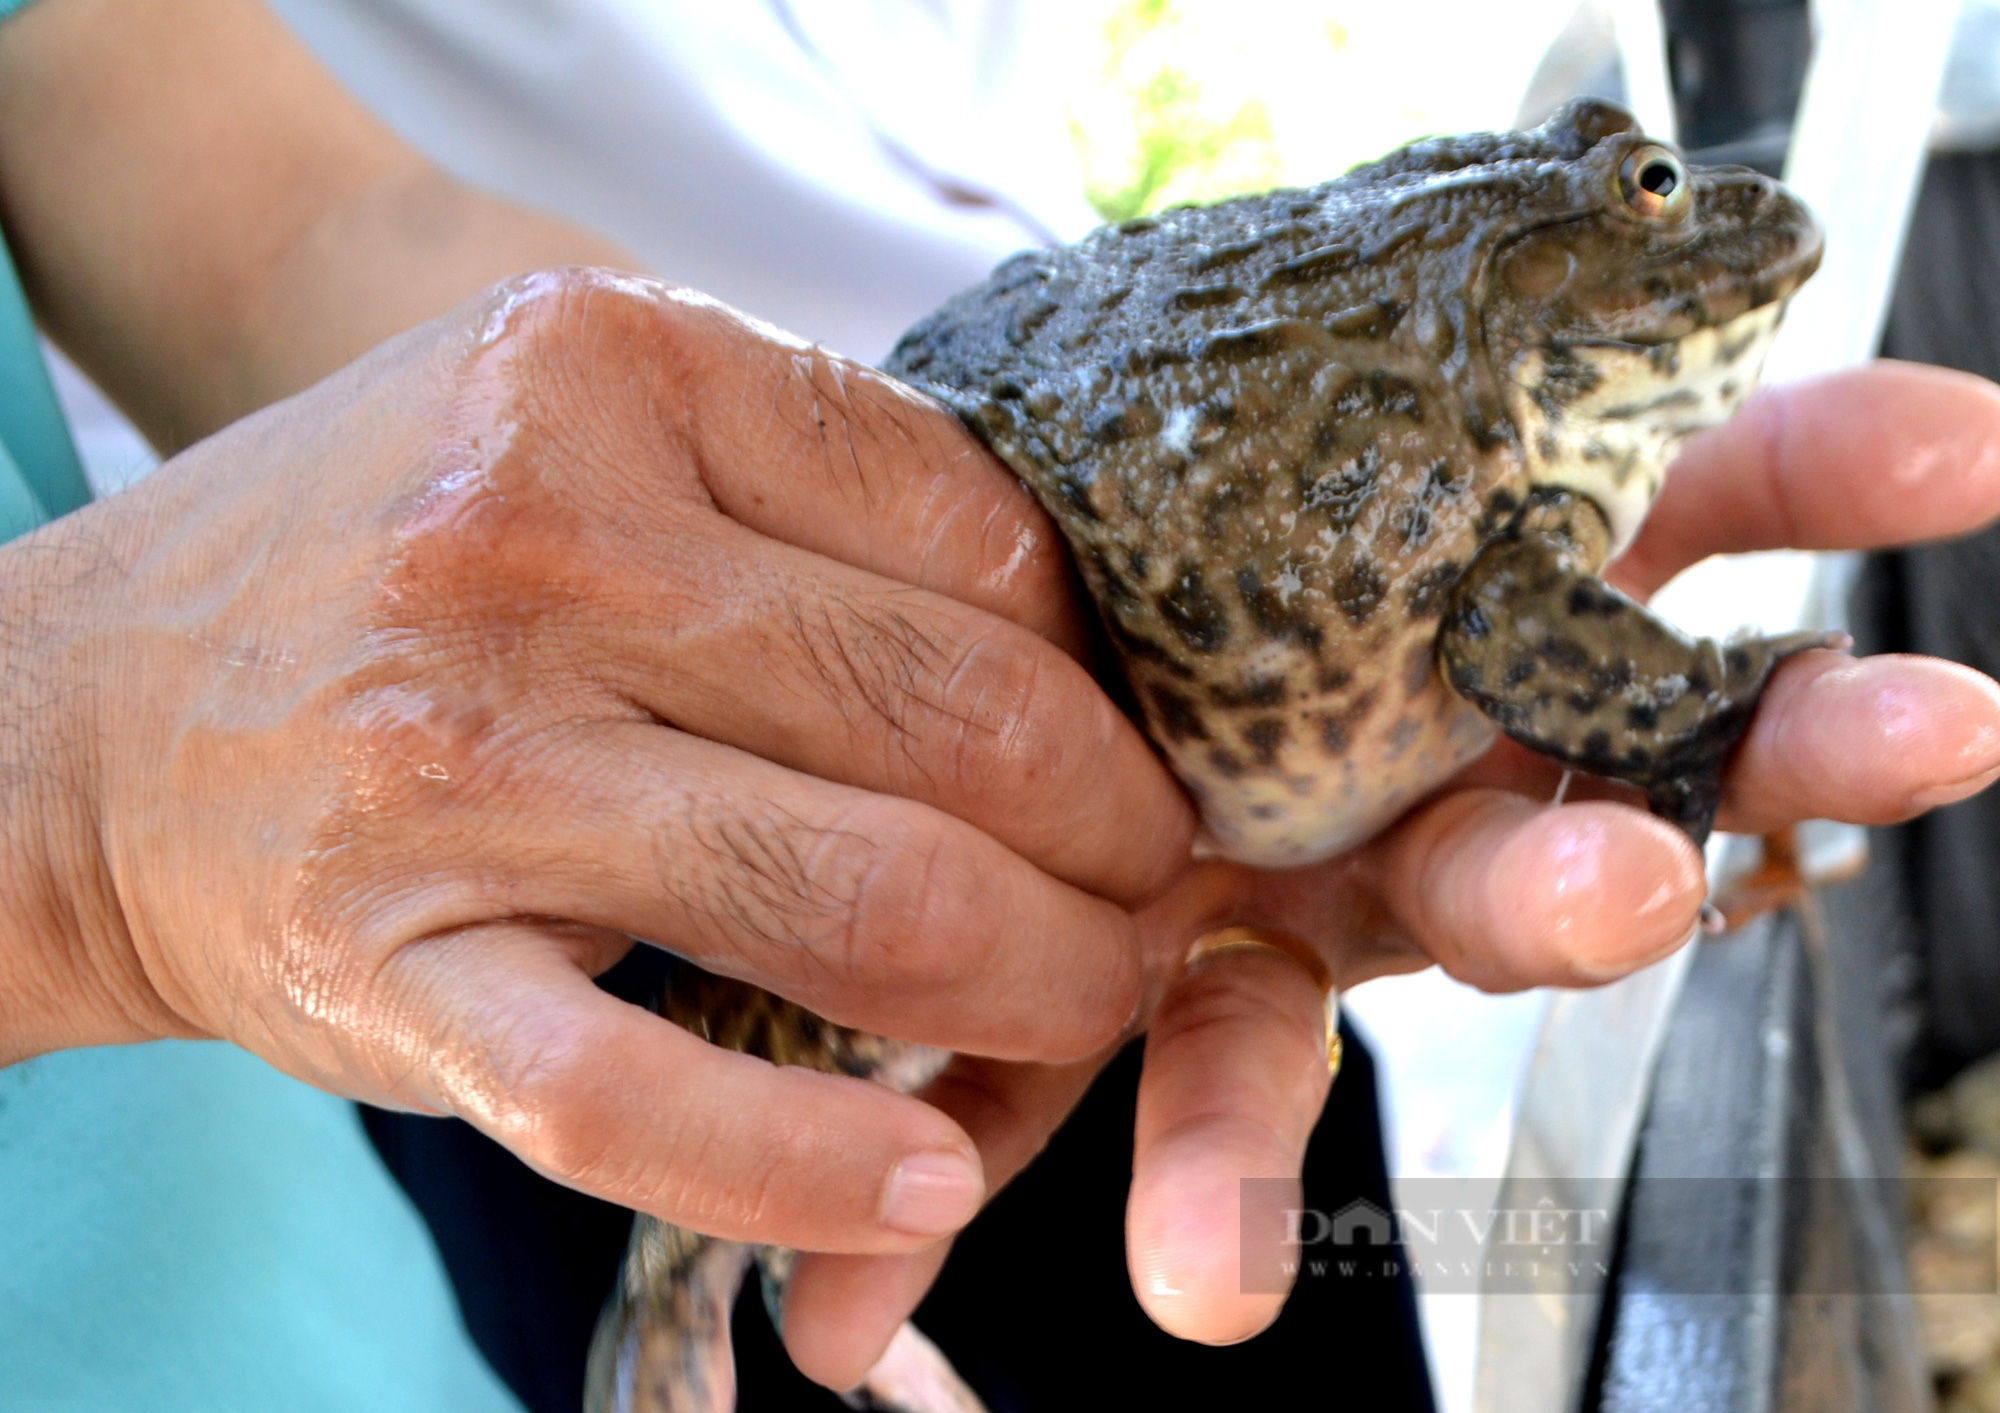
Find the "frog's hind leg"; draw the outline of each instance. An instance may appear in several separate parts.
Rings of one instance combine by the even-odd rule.
[[[600,1320],[589,1356],[584,1413],[732,1413],[736,1384],[730,1333],[731,1311],[754,1249],[739,1243],[714,1239],[641,1215],[637,1217],[619,1289]],[[850,1407],[870,1413],[987,1413],[984,1406],[937,1347],[906,1321],[861,1385],[843,1397]],[[775,1329],[782,1330],[783,1291],[796,1256],[790,1249],[754,1248],[765,1307]]]
[[[870,1413],[987,1413],[984,1404],[961,1378],[941,1350],[906,1320],[860,1386],[842,1396],[850,1407]],[[797,1254],[787,1249],[765,1247],[757,1249],[764,1303],[774,1328],[782,1332],[783,1295]]]
[[[1688,637],[1593,576],[1605,555],[1608,532],[1598,508],[1580,496],[1560,491],[1542,493],[1473,559],[1454,590],[1437,642],[1446,681],[1516,741],[1566,766],[1634,784],[1646,792],[1653,812],[1677,824],[1699,844],[1707,839],[1719,805],[1723,771],[1774,668],[1786,657],[1812,647],[1844,645],[1843,635],[1807,633],[1719,642]]]
[[[708,1237],[641,1214],[636,1217],[618,1287],[599,1320],[588,1359],[584,1413],[731,1413],[735,1405],[735,1375],[730,1333],[731,1312],[752,1251],[744,1244]]]
[[[731,1311],[753,1248],[686,1230],[639,1214],[618,1284],[600,1319],[589,1356],[584,1413],[731,1413],[736,1382],[730,1338]],[[837,1026],[780,997],[681,962],[655,1006],[662,1015],[717,1045],[779,1063],[872,1080],[903,1092],[913,1092],[937,1073],[948,1057],[942,1052]],[[984,1408],[936,1347],[906,1322],[863,1384],[848,1400],[855,1407],[888,1413],[984,1413]],[[795,1253],[778,1248],[756,1248],[765,1305],[775,1328],[781,1329],[783,1294]]]

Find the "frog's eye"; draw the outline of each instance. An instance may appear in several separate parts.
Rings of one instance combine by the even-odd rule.
[[[1619,182],[1622,198],[1632,211],[1644,217],[1672,218],[1684,211],[1690,199],[1690,187],[1686,171],[1681,161],[1672,151],[1658,145],[1644,145],[1633,150],[1625,159],[1620,169]]]

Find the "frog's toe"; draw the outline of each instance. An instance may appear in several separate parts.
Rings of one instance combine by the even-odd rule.
[[[1695,640],[1689,692],[1662,711],[1663,730],[1639,733],[1638,748],[1654,752],[1654,766],[1624,776],[1646,791],[1652,812],[1682,827],[1697,844],[1705,842],[1719,809],[1724,771],[1754,716],[1755,707],[1775,668],[1786,658],[1811,648],[1846,646],[1844,634],[1802,632],[1767,638],[1747,638],[1721,643],[1706,639]],[[1721,687],[1708,690],[1700,701],[1685,700],[1708,676],[1719,676]],[[1620,775],[1615,769],[1599,773]]]
[[[986,1413],[985,1405],[957,1373],[946,1356],[909,1322],[903,1323],[859,1390],[844,1396],[851,1407],[878,1413]]]

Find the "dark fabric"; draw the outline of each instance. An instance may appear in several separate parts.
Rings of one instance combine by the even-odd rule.
[[[1801,93],[1812,42],[1808,0],[1662,0],[1660,7],[1681,144],[1710,161],[1714,149],[1774,141],[1780,155]],[[1735,153],[1732,160],[1744,160],[1748,153]]]
[[[548,1182],[463,1122],[363,1109],[364,1126],[393,1174],[415,1200],[436,1240],[474,1342],[501,1378],[532,1412],[578,1408],[588,1344],[595,1320],[616,1275],[632,1217],[629,1211]]]
[[[1131,1293],[1125,1260],[1123,1221],[1141,1048],[1135,1044],[1111,1066],[1039,1162],[1024,1173],[964,1236],[916,1322],[949,1352],[995,1413],[1053,1413],[1057,1410],[1132,1408],[1181,1410],[1318,1404],[1344,1384],[1374,1413],[1413,1413],[1433,1407],[1408,1278],[1388,1286],[1305,1280],[1271,1330],[1244,1344],[1217,1349],[1174,1340],[1150,1324]],[[1390,1209],[1373,1060],[1352,1030],[1343,1030],[1347,1059],[1307,1151],[1304,1198],[1309,1208],[1333,1213],[1359,1197]]]
[[[1884,355],[1964,369],[1991,378],[2000,378],[2000,273],[1995,266],[1996,240],[2000,240],[2000,152],[1943,154],[1930,158],[1912,218],[1883,341]],[[1988,624],[1986,641],[1993,642],[1994,625]]]
[[[1878,842],[1871,906],[1902,921],[1914,950],[1909,967],[1889,966],[1887,980],[1909,979],[1902,994],[1888,998],[1893,1022],[1915,1034],[1905,1067],[1911,1083],[1932,1086],[2000,1047],[2000,810],[2000,793],[1991,791],[1903,826]],[[1884,355],[2000,376],[2000,153],[1939,155],[1931,160],[1919,195],[1883,343]],[[2000,528],[1963,539],[1872,559],[1857,586],[1853,607],[1857,644],[1865,651],[1913,651],[1949,658],[2000,676]]]
[[[1123,1250],[1123,1215],[1140,1053],[1137,1044],[1112,1064],[1047,1150],[964,1234],[916,1322],[946,1350],[996,1413],[1061,1413],[1078,1408],[1198,1409],[1258,1405],[1343,1387],[1377,1413],[1429,1413],[1433,1407],[1409,1281],[1357,1288],[1325,1282],[1303,1284],[1271,1331],[1243,1345],[1219,1350],[1172,1341],[1147,1321],[1129,1290]],[[475,1340],[532,1413],[577,1413],[588,1335],[622,1254],[627,1214],[538,1178],[496,1146],[457,1122],[370,1112],[368,1128],[436,1234]],[[1332,1212],[1358,1196],[1390,1206],[1372,1059],[1356,1035],[1346,1032],[1346,1064],[1308,1150],[1307,1205]],[[752,1280],[735,1314],[742,1413],[836,1413],[846,1405],[796,1373],[771,1330]],[[653,980],[627,974],[607,978],[629,1000]]]
[[[1907,890],[1899,883],[1907,867],[1907,831],[1879,830],[1870,838],[1871,863],[1861,878],[1820,891],[1827,941],[1827,971],[1821,1004],[1827,1006],[1844,1063],[1848,1103],[1869,1150],[1872,1171],[1885,1177],[1902,1171],[1906,1141],[1903,1116],[1907,1070],[1923,1025],[1918,982],[1922,967],[1920,935],[1909,914]],[[1900,1225],[1901,1215],[1892,1213],[1892,1224]]]

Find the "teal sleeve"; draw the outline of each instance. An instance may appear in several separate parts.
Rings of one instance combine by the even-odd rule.
[[[281,1074],[238,1048],[219,1042],[166,1042],[52,1053],[0,1070],[0,1410],[11,1413],[522,1413],[463,1332],[449,1285],[421,1220],[375,1156],[352,1105]]]
[[[0,543],[5,543],[37,527],[49,518],[8,450],[6,437],[0,435]]]
[[[48,519],[67,514],[92,498],[39,349],[32,320],[5,237],[0,235],[0,544],[12,539]],[[0,22],[22,8],[29,0],[0,0]]]
[[[16,473],[43,512],[36,521],[63,515],[89,502],[90,493],[54,393],[10,254],[0,239],[0,436]],[[33,526],[0,521],[0,534],[9,539]]]

